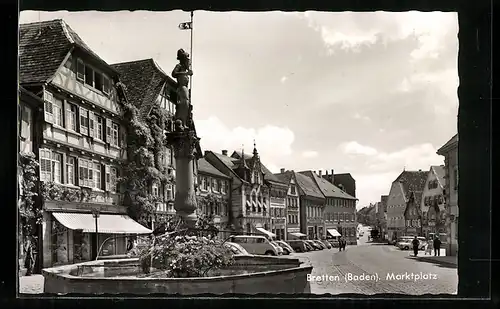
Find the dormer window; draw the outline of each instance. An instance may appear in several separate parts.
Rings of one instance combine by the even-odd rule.
[[[105,94],[109,95],[111,91],[111,87],[112,85],[110,79],[104,74],[96,70],[88,64],[87,64],[81,59],[77,59],[77,63],[76,76],[77,80]]]

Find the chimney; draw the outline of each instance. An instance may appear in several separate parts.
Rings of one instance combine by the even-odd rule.
[[[285,168],[281,168],[280,171],[280,173],[285,173]]]
[[[227,150],[222,150],[222,155],[227,156]]]
[[[319,170],[319,177],[322,177],[322,172],[323,171]]]

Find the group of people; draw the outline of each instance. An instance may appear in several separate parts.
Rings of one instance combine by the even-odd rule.
[[[432,255],[432,251],[434,248],[434,256],[440,256],[440,252],[441,240],[436,236],[433,241],[430,237],[427,241],[425,245],[424,254],[427,255],[427,254]],[[418,255],[419,248],[420,246],[420,242],[417,238],[417,236],[416,235],[412,242],[414,254],[414,257]]]

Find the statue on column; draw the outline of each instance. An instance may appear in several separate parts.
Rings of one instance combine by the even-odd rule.
[[[182,131],[191,127],[192,118],[190,98],[188,86],[189,86],[189,79],[193,74],[191,67],[191,62],[189,56],[189,54],[182,49],[177,50],[177,59],[179,62],[172,71],[172,77],[177,80],[177,98],[175,116],[175,131]]]

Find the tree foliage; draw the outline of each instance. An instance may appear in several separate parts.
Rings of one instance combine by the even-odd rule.
[[[119,181],[125,189],[125,194],[124,203],[128,208],[129,215],[136,220],[145,225],[148,223],[154,214],[157,202],[164,202],[162,197],[153,195],[150,189],[153,182],[157,182],[159,186],[164,187],[165,185],[174,183],[174,179],[167,174],[167,168],[162,161],[166,144],[165,129],[169,127],[170,117],[165,110],[154,104],[147,116],[141,115],[140,110],[131,104],[127,103],[124,106],[124,114],[127,130],[127,159],[121,163],[122,171],[122,176]]]
[[[214,271],[223,267],[231,265],[234,263],[233,255],[229,248],[223,245],[222,241],[210,237],[181,235],[181,236],[163,235],[154,239],[149,245],[145,246],[140,250],[139,257],[142,267],[144,273],[149,273],[151,265],[155,271],[148,276],[152,276],[182,278],[207,276],[209,270]]]
[[[20,202],[18,206],[22,236],[30,236],[34,233],[34,229],[36,225],[41,223],[42,215],[41,209],[36,206],[36,199],[38,198],[38,194],[36,191],[36,187],[39,179],[37,175],[39,164],[34,154],[32,153],[20,153],[19,158],[19,165],[22,170],[22,176],[20,184]]]

